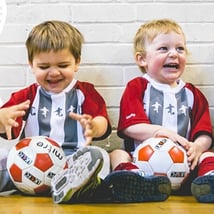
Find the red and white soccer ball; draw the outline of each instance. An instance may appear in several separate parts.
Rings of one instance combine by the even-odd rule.
[[[48,193],[50,190],[50,183],[52,178],[58,173],[62,170],[67,167],[67,162],[66,157],[62,148],[53,140],[47,137],[37,136],[25,138],[19,141],[10,151],[8,156],[7,165],[8,171],[11,178],[17,188],[22,192],[26,194],[33,195],[40,195]]]
[[[186,152],[183,147],[166,138],[149,138],[137,147],[133,155],[134,161],[137,166],[144,171],[145,175],[161,175],[168,176],[171,182],[172,190],[177,190],[188,175],[190,170],[187,158]]]

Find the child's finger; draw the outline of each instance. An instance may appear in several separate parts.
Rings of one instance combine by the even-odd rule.
[[[90,145],[92,141],[92,137],[86,137],[85,146],[86,146]]]
[[[11,127],[9,126],[7,127],[6,128],[6,135],[8,140],[11,140],[12,138],[11,131]]]
[[[72,119],[80,121],[82,117],[82,116],[76,113],[72,112],[70,112],[69,115]]]

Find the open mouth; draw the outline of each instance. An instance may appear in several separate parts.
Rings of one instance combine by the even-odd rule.
[[[61,80],[62,79],[58,80],[48,80],[46,81],[50,84],[56,84],[60,82]]]
[[[166,64],[162,67],[167,68],[171,68],[178,69],[179,68],[179,64],[175,63],[172,64],[171,62],[170,64]]]

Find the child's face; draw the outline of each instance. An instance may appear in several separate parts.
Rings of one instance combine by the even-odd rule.
[[[63,91],[70,83],[73,79],[74,75],[74,73],[78,70],[79,62],[76,62],[74,57],[70,52],[68,49],[64,49],[56,52],[51,51],[49,52],[42,52],[35,56],[32,62],[31,66],[34,74],[37,81],[41,86],[42,87],[49,92],[55,93],[59,93]]]
[[[167,34],[160,34],[154,38],[152,42],[147,42],[146,46],[146,53],[144,57],[138,57],[137,60],[138,65],[143,66],[148,74],[157,81],[161,83],[168,84],[172,87],[174,87],[177,85],[177,81],[184,71],[186,62],[186,51],[185,40],[183,36],[174,32],[171,32]]]

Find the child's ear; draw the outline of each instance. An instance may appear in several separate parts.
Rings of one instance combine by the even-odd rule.
[[[138,66],[143,67],[144,67],[148,64],[146,64],[145,55],[141,54],[143,53],[137,52],[135,55],[135,59]]]
[[[28,61],[29,66],[30,66],[32,69],[33,65],[31,61]]]
[[[76,64],[80,64],[81,60],[81,58],[80,56],[77,60],[76,58]]]
[[[80,56],[77,60],[76,58],[75,67],[75,72],[77,72],[81,61],[81,57]]]

